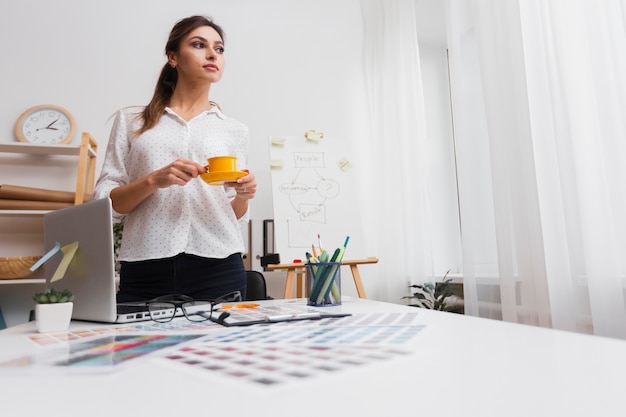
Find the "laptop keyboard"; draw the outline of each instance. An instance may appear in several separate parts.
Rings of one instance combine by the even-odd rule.
[[[122,304],[118,304],[117,307],[117,313],[120,314],[127,314],[147,311],[147,307],[146,306],[136,305]]]

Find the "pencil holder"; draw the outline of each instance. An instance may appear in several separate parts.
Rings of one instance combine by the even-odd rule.
[[[309,263],[305,265],[306,269],[306,278],[308,294],[307,305],[312,306],[329,306],[341,304],[341,262],[320,262],[318,263]]]

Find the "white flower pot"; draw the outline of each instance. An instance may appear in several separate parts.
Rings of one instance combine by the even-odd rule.
[[[65,303],[41,304],[37,304],[35,309],[37,330],[42,333],[46,332],[63,331],[68,329],[71,319],[73,308],[73,302],[67,302]]]

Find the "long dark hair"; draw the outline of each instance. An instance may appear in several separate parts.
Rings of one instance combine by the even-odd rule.
[[[156,85],[153,96],[150,102],[139,116],[143,121],[143,125],[134,135],[140,135],[155,126],[160,119],[173,93],[177,83],[178,75],[177,69],[172,67],[166,62],[162,69]],[[221,27],[205,16],[197,15],[179,20],[172,29],[165,47],[165,54],[174,53],[178,52],[182,41],[190,32],[201,26],[208,26],[213,28],[220,36],[224,42],[224,33]]]

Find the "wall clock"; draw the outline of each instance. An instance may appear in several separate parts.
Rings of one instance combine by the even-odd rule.
[[[15,125],[15,134],[18,140],[23,142],[39,144],[67,144],[73,139],[75,131],[75,120],[72,114],[67,110],[60,106],[56,105],[47,104],[32,107],[23,112],[18,119]]]

